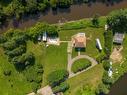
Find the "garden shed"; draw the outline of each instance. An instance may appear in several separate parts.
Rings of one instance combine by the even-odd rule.
[[[118,44],[122,44],[124,39],[124,33],[115,33],[113,40],[113,43]]]

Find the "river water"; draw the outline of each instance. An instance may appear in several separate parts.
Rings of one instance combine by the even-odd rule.
[[[1,29],[0,30],[1,31],[5,31],[11,27],[21,28],[22,29],[27,28],[36,24],[36,22],[44,22],[53,23],[64,22],[73,20],[77,20],[79,19],[93,17],[93,15],[98,14],[100,14],[102,16],[106,15],[113,10],[124,8],[127,8],[127,0],[117,0],[115,1],[120,1],[122,2],[117,2],[109,4],[107,4],[100,2],[96,2],[88,4],[83,4],[81,3],[72,5],[70,8],[66,9],[57,9],[57,11],[52,11],[54,10],[50,9],[44,13],[39,15],[38,13],[38,15],[24,18],[20,23],[15,21],[16,20],[13,20],[9,21],[9,22],[6,26]]]
[[[109,94],[107,95],[127,95],[127,73],[122,77],[112,86]]]

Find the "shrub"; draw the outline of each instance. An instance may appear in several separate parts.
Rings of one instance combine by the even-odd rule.
[[[18,46],[15,41],[9,41],[7,42],[2,45],[5,50],[12,50]]]
[[[43,70],[43,66],[40,64],[36,64],[26,69],[25,74],[26,77],[29,82],[33,82],[33,81],[37,83],[41,83],[42,79]]]
[[[105,53],[103,53],[101,54],[96,57],[96,61],[99,63],[103,63],[102,62],[105,58],[106,57]]]
[[[112,50],[113,42],[113,35],[112,31],[107,31],[106,33],[105,31],[104,37],[105,41],[104,46],[105,46],[104,51],[108,58],[110,55]]]
[[[96,90],[96,95],[104,95],[109,93],[109,87],[102,83],[100,84],[99,84],[97,89]]]
[[[21,46],[11,51],[6,51],[6,53],[10,58],[14,58],[13,57],[21,55],[26,52],[26,46]]]
[[[114,31],[112,32],[123,32],[121,33],[126,32],[127,32],[127,9],[120,9],[122,10],[118,10],[111,12],[109,16],[108,17],[107,22],[112,30]]]
[[[110,67],[110,61],[108,60],[104,60],[103,62],[103,66],[106,71],[108,71]]]
[[[81,71],[89,67],[90,65],[91,67],[91,62],[89,60],[81,59],[79,60],[78,60],[75,62],[74,63],[72,66],[72,71],[75,73],[79,71]]]
[[[56,93],[61,92],[65,92],[68,88],[69,90],[69,84],[68,84],[65,82],[61,83],[60,85],[53,88],[53,92]]]
[[[53,87],[57,85],[58,85],[65,80],[66,80],[66,79],[68,76],[68,72],[65,70],[57,70],[52,72],[48,75],[47,79],[50,85]]]
[[[104,71],[102,79],[103,83],[108,85],[112,85],[114,83],[114,79],[108,76],[108,72],[106,71]]]
[[[11,74],[11,70],[7,69],[5,70],[3,71],[5,72],[3,72],[5,76],[10,76]]]

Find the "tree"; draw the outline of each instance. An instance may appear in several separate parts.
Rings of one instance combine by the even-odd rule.
[[[108,60],[104,60],[103,62],[103,66],[106,71],[108,71],[110,67],[110,61]]]
[[[49,83],[52,87],[59,85],[61,82],[65,81],[68,76],[68,72],[65,70],[57,70],[52,72],[48,75],[47,79]]]
[[[104,37],[105,42],[104,45],[105,46],[104,51],[107,57],[109,57],[111,53],[113,44],[113,32],[109,30],[110,31],[105,32]]]
[[[50,0],[50,4],[52,8],[56,8],[58,3],[58,0]]]
[[[96,27],[100,26],[99,25],[99,15],[96,14],[93,18],[92,20],[92,24]]]
[[[120,10],[119,10],[111,12],[109,16],[108,17],[107,22],[110,27],[114,33],[117,32],[123,32],[121,33],[127,32],[127,10],[125,9],[126,10],[122,9]]]
[[[58,5],[60,7],[68,7],[72,4],[72,0],[59,0]]]
[[[101,83],[102,84],[99,84],[97,89],[96,90],[96,94],[98,95],[102,95],[100,94],[104,95],[102,94],[108,94],[109,90],[107,86],[105,84]]]

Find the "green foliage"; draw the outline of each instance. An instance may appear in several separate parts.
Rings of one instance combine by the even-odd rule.
[[[72,3],[73,0],[59,0],[58,5],[60,7],[69,7]]]
[[[95,93],[91,86],[87,85],[86,85],[82,87],[81,87],[79,91],[77,91],[77,94],[80,95],[95,95]]]
[[[102,62],[105,58],[106,54],[105,56],[105,53],[102,53],[96,57],[96,59],[98,63],[102,63]]]
[[[20,46],[20,47],[13,49],[15,50],[9,51],[7,50],[5,53],[10,57],[8,58],[13,58],[13,57],[21,55],[26,52],[26,46]]]
[[[112,31],[107,31],[106,33],[105,31],[104,37],[105,41],[104,46],[105,46],[104,51],[108,58],[110,55],[112,50],[113,42],[113,35]]]
[[[91,67],[91,62],[89,60],[81,59],[79,60],[77,60],[77,61],[73,63],[72,67],[72,71],[75,73],[78,73],[76,72],[81,71],[89,67],[90,65]]]
[[[47,79],[50,85],[53,87],[58,85],[65,80],[66,80],[66,79],[68,76],[68,72],[65,70],[57,70],[53,72],[48,75]]]
[[[112,85],[114,83],[114,79],[108,76],[108,71],[104,71],[102,79],[103,83],[107,85]]]
[[[108,94],[109,92],[109,87],[102,83],[101,82],[98,86],[97,90],[96,88],[96,94],[98,95],[102,95],[100,94],[104,95],[102,94]]]
[[[79,29],[87,27],[85,25],[85,21],[83,20],[76,22],[71,22],[63,24],[61,28],[62,30],[66,30]]]
[[[121,33],[127,32],[127,9],[122,9],[120,10],[119,10],[111,12],[111,13],[108,18],[107,21],[108,24],[113,31],[114,32],[123,32]]]
[[[99,15],[96,14],[93,18],[92,20],[92,24],[94,27],[98,27],[99,25]]]
[[[69,90],[69,84],[68,84],[65,82],[61,83],[60,84],[60,85],[53,88],[53,92],[56,93],[61,92],[65,92],[68,88]]]
[[[32,66],[27,68],[24,74],[25,74],[26,77],[29,82],[32,82],[41,83],[42,81],[43,67],[41,64],[36,64]]]
[[[11,70],[9,69],[5,69],[3,73],[5,76],[10,76],[11,74]]]
[[[106,71],[108,71],[110,67],[110,61],[108,60],[104,60],[103,62],[103,66]]]

